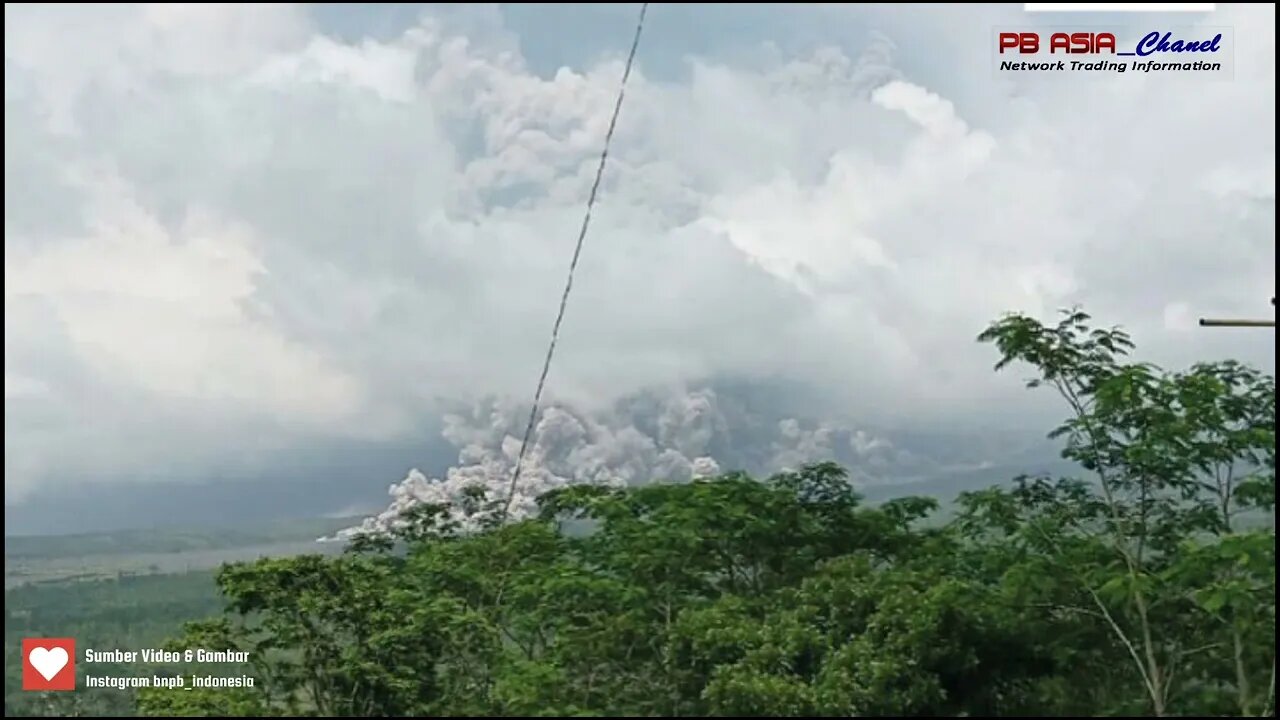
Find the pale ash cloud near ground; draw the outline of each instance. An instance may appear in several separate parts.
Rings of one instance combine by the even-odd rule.
[[[972,468],[943,464],[896,447],[892,441],[865,431],[829,422],[812,423],[776,414],[781,408],[755,397],[747,410],[741,402],[747,394],[730,392],[727,403],[714,388],[704,387],[681,392],[645,392],[620,399],[613,407],[586,413],[557,404],[541,412],[510,506],[506,504],[529,408],[519,403],[489,399],[446,417],[443,435],[458,449],[458,463],[437,479],[415,469],[388,490],[392,500],[385,510],[338,534],[338,538],[387,531],[404,526],[409,509],[421,504],[449,506],[452,517],[467,528],[493,511],[472,494],[478,488],[486,500],[499,502],[514,518],[536,514],[539,496],[575,483],[614,487],[651,482],[680,482],[717,475],[728,469],[764,474],[799,468],[808,463],[829,460],[841,461],[859,487],[903,484],[923,474],[936,477]]]
[[[6,499],[125,478],[198,480],[228,466],[253,467],[273,451],[344,439],[402,440],[453,399],[529,394],[621,66],[617,55],[542,77],[530,71],[518,48],[521,27],[501,27],[497,11],[461,27],[430,17],[383,40],[342,41],[322,34],[301,7],[96,7],[88,11],[25,6],[5,10]],[[1272,337],[1196,331],[1185,321],[1199,312],[1258,314],[1274,289],[1274,7],[1228,8],[1204,21],[1236,27],[1235,79],[1205,82],[1126,76],[1060,84],[995,77],[985,42],[1008,9],[912,10],[910,26],[890,8],[785,10],[837,14],[884,33],[793,55],[767,47],[749,61],[692,56],[680,77],[653,78],[645,73],[644,49],[661,46],[663,7],[655,6],[552,379],[554,395],[589,411],[633,390],[719,376],[796,378],[818,386],[847,414],[873,424],[1020,427],[1047,412],[1009,377],[992,376],[990,351],[971,342],[985,321],[1008,309],[1043,314],[1080,300],[1105,320],[1127,324],[1160,360],[1232,354],[1273,367]],[[629,27],[610,28],[622,49]]]

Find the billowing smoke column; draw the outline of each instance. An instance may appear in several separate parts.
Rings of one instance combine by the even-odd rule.
[[[713,396],[709,399],[693,394],[670,406],[660,419],[661,431],[656,439],[631,425],[616,426],[616,418],[594,419],[562,406],[551,406],[541,413],[522,467],[520,481],[510,505],[510,518],[519,520],[536,512],[536,499],[544,493],[573,484],[619,486],[654,481],[682,481],[719,474],[721,468],[713,458],[702,455],[716,431]],[[497,401],[478,406],[469,415],[446,415],[444,436],[459,449],[459,464],[449,469],[443,478],[429,478],[415,468],[404,480],[390,487],[391,504],[383,513],[366,519],[360,526],[339,533],[339,538],[395,530],[409,509],[422,504],[447,505],[465,529],[471,521],[460,511],[465,494],[479,488],[486,500],[505,500],[520,447],[522,411],[513,404]]]
[[[731,469],[770,472],[823,460],[837,460],[850,467],[859,482],[876,482],[875,469],[910,465],[913,456],[895,450],[888,441],[831,424],[806,424],[794,418],[744,412],[732,403],[721,402],[712,388],[672,394],[644,393],[621,400],[610,410],[589,415],[558,404],[547,407],[539,416],[509,513],[514,520],[536,513],[536,499],[545,492],[575,484],[619,486],[656,482],[679,482],[720,474],[722,461]],[[486,501],[506,500],[528,410],[507,401],[489,400],[476,405],[468,412],[445,416],[444,436],[459,449],[458,463],[441,478],[430,478],[415,468],[404,480],[390,487],[391,504],[385,511],[338,535],[346,538],[365,533],[382,533],[396,529],[409,509],[422,504],[445,505],[465,530],[472,521],[460,510],[468,493],[481,490]]]

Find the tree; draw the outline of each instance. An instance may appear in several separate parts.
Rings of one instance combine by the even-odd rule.
[[[863,503],[841,468],[825,462],[759,480],[738,472],[682,484],[566,487],[541,497],[538,517],[505,524],[479,493],[458,507],[419,507],[392,537],[364,538],[339,557],[304,556],[229,565],[216,578],[230,611],[221,619],[192,625],[174,647],[235,648],[249,652],[254,688],[234,693],[139,693],[140,710],[150,714],[505,716],[909,716],[1271,714],[1275,705],[1274,380],[1233,362],[1202,364],[1180,373],[1126,360],[1133,343],[1120,329],[1093,329],[1086,314],[1070,310],[1055,327],[1018,315],[997,321],[980,337],[1001,351],[1000,368],[1024,361],[1037,371],[1029,386],[1054,389],[1071,413],[1053,433],[1086,477],[1024,479],[962,496],[952,522],[926,522],[938,504],[925,498],[903,498],[872,507]]]
[[[1091,328],[1088,314],[1070,309],[1056,326],[1046,326],[1027,316],[1011,315],[991,325],[978,339],[995,344],[1001,354],[997,370],[1021,360],[1038,371],[1027,386],[1051,388],[1067,403],[1071,416],[1050,435],[1066,440],[1063,455],[1093,475],[1092,480],[1025,478],[1012,493],[994,491],[965,497],[965,523],[971,532],[984,533],[997,526],[1023,549],[1021,562],[1033,564],[1037,571],[1068,579],[1073,592],[1050,593],[1061,610],[1096,617],[1124,649],[1154,714],[1167,715],[1172,703],[1184,702],[1206,711],[1220,709],[1221,693],[1230,688],[1237,713],[1269,712],[1274,694],[1274,532],[1240,532],[1235,521],[1243,511],[1274,506],[1275,380],[1233,362],[1199,364],[1184,373],[1169,373],[1149,364],[1124,361],[1133,344],[1123,330]],[[1259,632],[1267,633],[1267,643],[1255,642]]]

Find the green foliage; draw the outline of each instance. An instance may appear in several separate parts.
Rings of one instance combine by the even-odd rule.
[[[372,542],[339,558],[303,557],[226,566],[218,578],[234,619],[212,643],[249,650],[262,688],[256,697],[269,713],[455,715],[654,715],[911,710],[917,712],[970,707],[960,693],[979,659],[1002,647],[980,629],[996,621],[981,614],[977,584],[950,585],[939,575],[898,566],[898,560],[943,533],[912,528],[935,504],[910,498],[877,508],[863,507],[840,468],[825,463],[760,482],[739,474],[694,483],[613,490],[574,487],[543,498],[541,518],[461,536],[440,512],[424,511],[398,548]],[[940,641],[924,667],[911,651],[921,637],[939,638],[965,626],[954,647]],[[833,614],[826,607],[832,593],[864,593],[857,615]],[[889,673],[875,648],[897,648],[901,668],[912,668],[908,683]],[[142,694],[142,708],[153,715],[181,712]],[[1002,665],[1021,678],[1035,664]],[[587,532],[566,532],[571,524],[589,526]],[[989,656],[993,668],[1011,654]],[[838,622],[825,631],[812,624]],[[841,698],[843,686],[859,694]]]
[[[181,690],[152,687],[138,689],[138,705],[147,709],[149,714],[171,717],[201,717],[227,715],[245,717],[278,716],[277,707],[272,704],[263,687],[249,688],[232,687],[228,688],[185,687]],[[226,649],[235,647],[237,632],[226,619],[216,619],[207,621],[187,623],[183,637],[179,640],[167,643],[163,649],[172,651]],[[212,675],[228,675],[241,672],[261,671],[263,666],[233,667],[220,663],[216,666],[201,668],[196,672],[207,672]],[[186,665],[182,671],[189,673],[198,668]]]
[[[1177,373],[1124,360],[1133,345],[1122,331],[1089,328],[1087,314],[1071,309],[1054,328],[1017,314],[993,324],[978,339],[994,343],[1002,355],[997,370],[1019,360],[1038,371],[1027,385],[1052,388],[1068,405],[1071,415],[1050,435],[1065,440],[1063,455],[1094,475],[1089,481],[1022,479],[1013,492],[993,491],[968,495],[958,526],[975,540],[1004,542],[1013,552],[1011,559],[1028,567],[1006,577],[1015,582],[1033,582],[1038,601],[1069,613],[1094,617],[1128,656],[1127,668],[1147,696],[1143,709],[1162,716],[1179,707],[1205,713],[1255,714],[1274,711],[1275,521],[1269,531],[1244,531],[1238,521],[1242,513],[1275,509],[1275,379],[1233,362],[1203,363]],[[1054,577],[1062,583],[1046,583],[1037,577]]]
[[[627,488],[572,487],[541,497],[539,517],[505,525],[478,496],[467,501],[482,529],[464,533],[441,507],[421,507],[398,537],[365,539],[339,557],[306,556],[227,565],[216,578],[228,606],[223,617],[190,625],[170,647],[247,650],[254,687],[231,691],[139,692],[138,708],[145,715],[299,716],[992,716],[1273,715],[1275,666],[1274,379],[1232,362],[1205,363],[1177,373],[1126,359],[1134,344],[1120,329],[1093,329],[1086,314],[1073,309],[1052,327],[1023,316],[1004,317],[979,337],[1000,351],[999,369],[1022,363],[1035,370],[1027,385],[1056,392],[1069,412],[1053,433],[1082,477],[1032,477],[962,496],[952,516],[939,522],[934,500],[908,497],[871,507],[863,503],[840,468],[823,463],[761,480],[735,473],[708,480]]]

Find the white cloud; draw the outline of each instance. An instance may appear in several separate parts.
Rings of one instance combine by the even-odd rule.
[[[501,31],[462,37],[450,23],[428,18],[388,40],[348,42],[320,33],[299,7],[97,8],[92,16],[54,7],[6,8],[6,495],[127,473],[148,462],[198,475],[208,458],[270,444],[302,444],[340,435],[400,439],[450,400],[492,393],[524,398],[531,390],[621,69],[617,56],[543,77],[535,75]],[[990,351],[972,343],[985,321],[1008,309],[1045,313],[1081,300],[1105,321],[1129,324],[1161,360],[1230,353],[1271,364],[1275,351],[1240,335],[1165,334],[1166,306],[1226,315],[1265,312],[1274,274],[1274,8],[1231,9],[1239,33],[1234,80],[1203,83],[1125,76],[1074,83],[1017,83],[990,75],[989,48],[958,37],[988,38],[991,18],[940,11],[914,22],[909,36],[887,9],[812,9],[872,20],[886,31],[864,46],[790,56],[775,48],[752,63],[691,57],[686,77],[662,80],[645,74],[645,51],[661,45],[660,22],[645,39],[550,382],[554,395],[599,406],[637,388],[717,375],[799,378],[816,384],[847,413],[878,422],[1026,426],[1031,406],[1016,384],[990,374]],[[893,57],[893,43],[939,50],[905,70]]]
[[[255,277],[265,272],[248,231],[193,212],[184,218],[176,235],[168,232],[112,178],[91,187],[95,194],[88,237],[67,238],[48,246],[6,242],[5,265],[5,306],[35,299],[46,301],[65,327],[74,352],[110,382],[134,384],[171,401],[211,405],[235,403],[250,411],[267,411],[287,421],[324,426],[340,422],[360,404],[359,381],[330,370],[316,351],[282,339],[266,322],[248,317],[242,303],[253,294]]]

